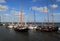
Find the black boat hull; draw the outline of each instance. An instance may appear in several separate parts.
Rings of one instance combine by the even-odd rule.
[[[27,32],[29,30],[27,28],[23,29],[20,29],[14,28],[15,31],[22,32]]]

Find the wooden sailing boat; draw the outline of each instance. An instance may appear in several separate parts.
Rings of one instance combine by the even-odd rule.
[[[54,8],[53,4],[54,6],[53,0],[51,0],[52,4],[52,30],[54,31],[58,31],[58,27],[55,27],[54,24]]]
[[[37,28],[36,23],[36,14],[34,10],[33,18],[34,16],[33,21],[34,19],[33,24],[34,25],[30,24],[28,28],[31,29],[36,29]],[[29,14],[28,19],[29,19],[30,19],[30,15]],[[33,9],[31,8],[29,11],[31,11]],[[28,21],[29,21],[29,20],[28,20]]]
[[[27,31],[28,29],[25,25],[24,27],[23,19],[23,15],[22,4],[22,0],[20,1],[20,5],[21,9],[20,7],[21,10],[20,15],[21,13],[20,17],[20,21],[21,21],[18,27],[13,30],[18,31]]]
[[[36,29],[37,28],[36,21],[36,14],[34,10],[34,24],[33,28]]]
[[[7,28],[13,29],[11,28],[13,28],[13,24],[9,23],[8,25]],[[11,16],[9,15],[8,15],[9,19],[9,21],[10,23],[11,18],[10,20]]]
[[[54,5],[53,0],[50,1],[52,2],[52,26],[49,25],[49,13],[47,12],[48,13],[48,31],[58,31],[58,27],[56,27],[54,26],[54,6],[53,6]],[[47,8],[48,8],[48,5],[47,5]],[[47,4],[48,4],[48,3]]]
[[[47,13],[47,17],[48,17],[48,25],[46,24],[46,14],[44,14],[44,21],[42,27],[40,26],[37,28],[38,31],[53,31],[51,30],[52,29],[52,27],[49,27],[49,12],[48,12],[48,9],[47,9],[47,12],[46,13]],[[47,2],[47,8],[48,8],[48,2]],[[44,10],[44,7],[43,10]],[[45,12],[44,13],[45,13]]]

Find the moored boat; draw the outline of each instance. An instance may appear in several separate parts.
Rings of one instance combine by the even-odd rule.
[[[12,29],[13,27],[13,25],[9,25],[6,27]]]
[[[13,29],[16,31],[21,32],[22,31],[23,32],[28,31],[28,28],[24,26],[23,27],[19,27],[19,26]]]

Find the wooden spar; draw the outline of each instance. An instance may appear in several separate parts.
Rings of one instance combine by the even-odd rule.
[[[11,9],[15,12],[13,12],[14,14],[14,19],[12,20],[16,20],[16,16],[18,16],[18,18],[19,18],[20,14],[15,14],[16,9],[15,11],[15,9]],[[16,24],[19,24],[20,19],[19,19],[18,19],[18,23]]]
[[[0,24],[1,22],[1,15],[0,17]]]
[[[46,22],[46,15],[44,13],[44,26]]]
[[[12,18],[13,22],[12,20],[12,24],[14,24],[13,20],[14,21],[15,21],[15,9],[13,8],[12,10],[14,11],[13,14],[14,14],[14,18]]]
[[[3,23],[4,21],[4,15],[2,19],[3,19]]]
[[[52,5],[52,25],[54,28],[54,9]],[[53,3],[54,5],[53,0],[51,0],[53,6]]]
[[[44,14],[44,24],[42,25],[45,25],[46,21],[46,14]],[[43,14],[44,12],[44,7],[43,9]]]
[[[21,16],[20,14],[20,20],[21,22],[20,21],[22,27],[23,25],[23,12],[22,8],[23,10],[22,4],[22,0],[20,0],[20,7],[21,13],[20,11]]]
[[[28,14],[28,24],[29,26],[30,18],[30,14]]]
[[[48,9],[47,10],[47,14],[48,22],[48,26],[50,26],[49,21],[49,13]],[[47,8],[48,8],[48,1],[47,3]]]
[[[1,17],[1,23],[2,21],[2,15]]]
[[[16,17],[15,13],[15,9],[13,9],[14,11],[14,20],[16,20],[16,18],[15,15]]]
[[[10,25],[10,14],[5,15],[8,17],[8,21]]]
[[[60,14],[54,14],[54,16],[60,16]],[[60,23],[60,18],[59,21]]]
[[[9,23],[10,21],[10,15],[8,15],[9,19]]]
[[[34,19],[34,25],[36,25],[36,14],[34,9],[34,15],[33,13]],[[32,10],[32,9],[31,8],[31,10]]]
[[[34,25],[36,25],[36,14],[34,10]]]
[[[8,15],[7,15],[9,19],[9,25],[10,23],[10,10]]]
[[[28,20],[27,18],[28,24],[29,27],[29,22],[32,22],[30,21],[31,13],[31,9],[29,9]]]

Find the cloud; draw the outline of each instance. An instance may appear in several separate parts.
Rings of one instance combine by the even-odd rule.
[[[18,16],[19,15],[21,14],[17,11],[15,11],[14,15]]]
[[[35,2],[40,1],[42,0],[32,0],[32,2]]]
[[[54,4],[50,6],[53,8],[57,8],[59,6],[55,4]]]
[[[38,0],[33,0],[33,2],[36,2]]]
[[[57,0],[57,2],[60,2],[60,0]]]
[[[6,11],[8,8],[8,6],[4,5],[0,5],[0,12]]]
[[[3,0],[0,0],[0,3],[5,3],[7,1]]]
[[[42,12],[48,12],[48,8],[46,6],[42,7],[38,7],[34,6],[30,8],[30,9]]]
[[[10,14],[5,14],[6,16],[10,16]]]
[[[18,10],[17,12],[14,8],[12,8],[11,13],[15,15],[19,14]]]
[[[11,12],[12,13],[17,16],[20,15],[21,15],[21,11],[17,11],[14,9],[12,9]],[[25,14],[23,11],[22,14]]]

